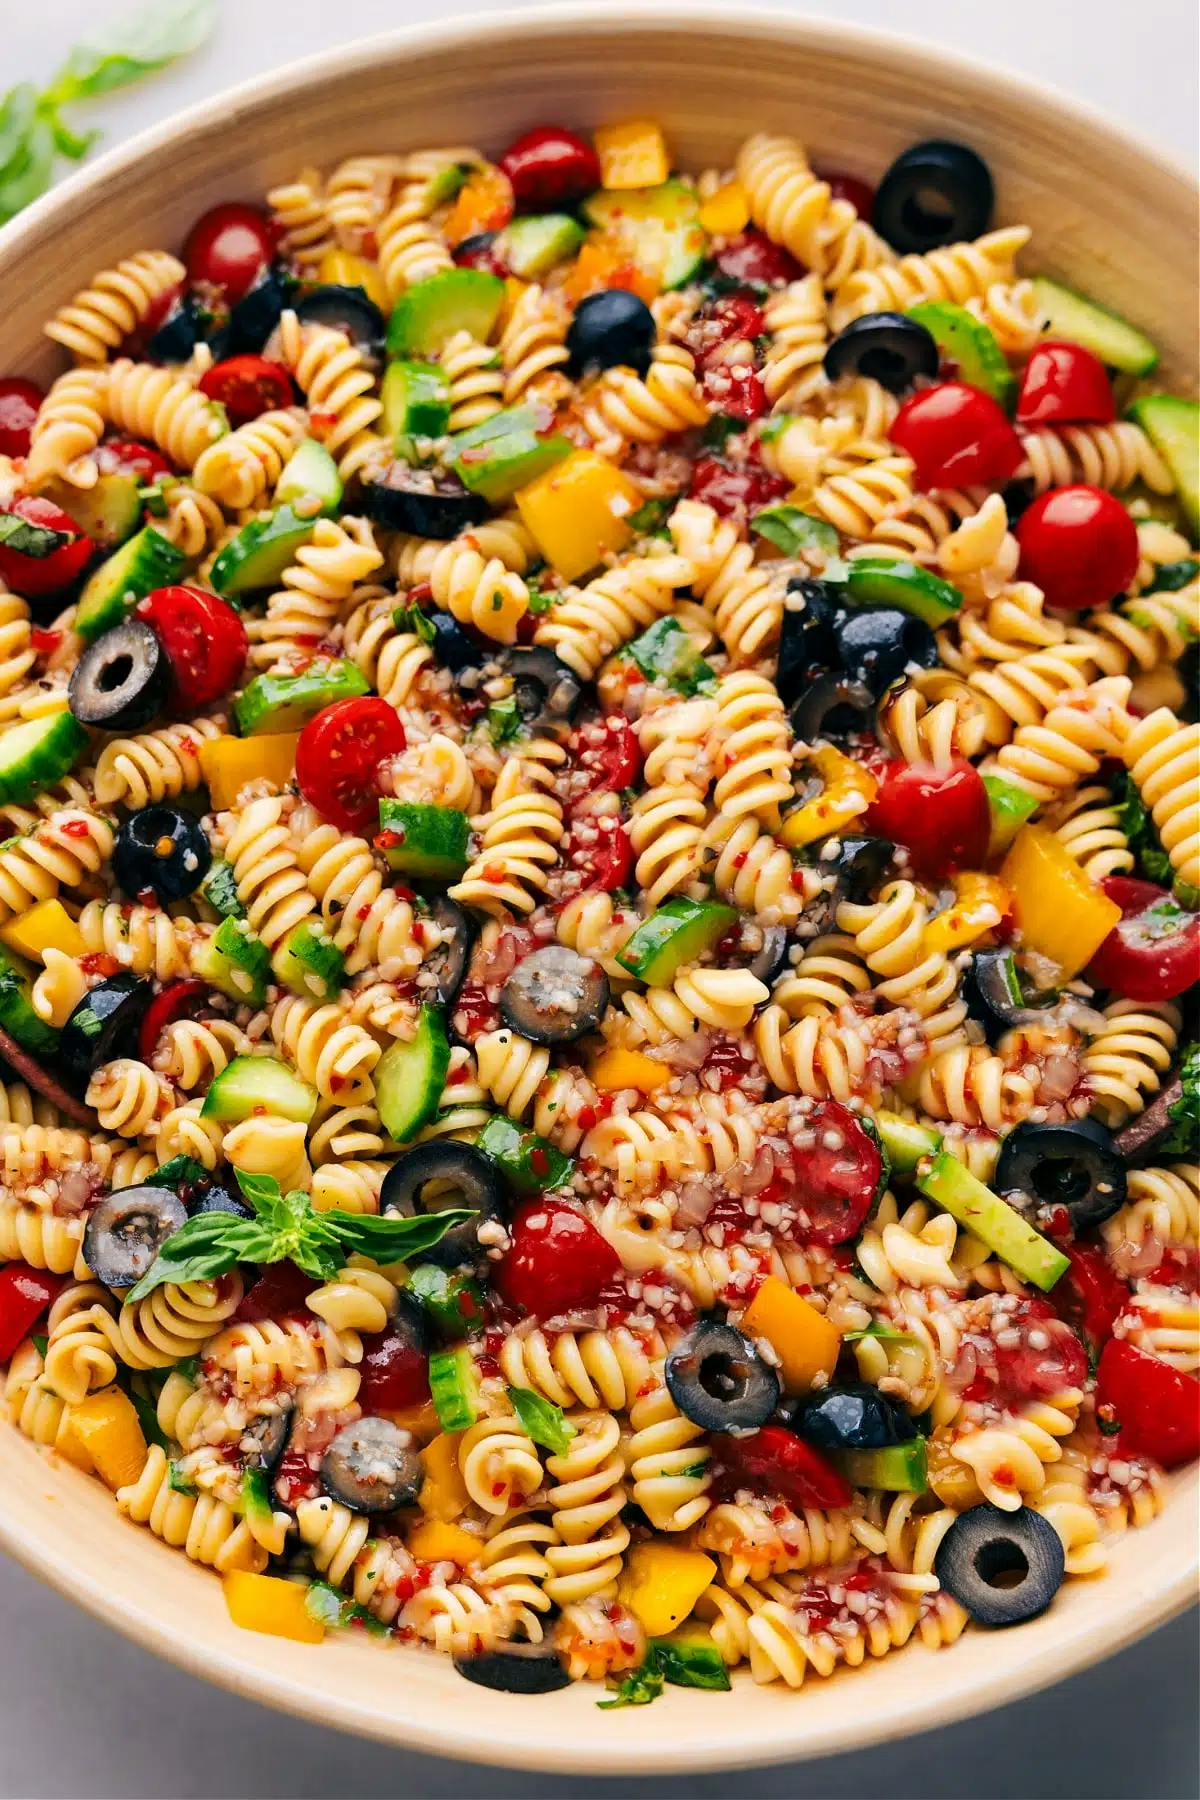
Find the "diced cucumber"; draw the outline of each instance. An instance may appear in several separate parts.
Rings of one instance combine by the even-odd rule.
[[[874,1116],[874,1123],[880,1140],[894,1172],[901,1174],[913,1174],[922,1159],[937,1154],[942,1138],[933,1130],[886,1111],[877,1111]]]
[[[201,892],[210,905],[224,918],[243,919],[247,915],[240,899],[232,866],[228,862],[218,858],[212,863],[209,872],[201,886]]]
[[[441,1429],[446,1432],[460,1432],[469,1428],[479,1416],[482,1402],[478,1372],[469,1349],[465,1346],[433,1352],[429,1359],[428,1377],[431,1396]]]
[[[35,1056],[53,1057],[58,1050],[60,1033],[57,1029],[42,1019],[33,1007],[31,993],[35,971],[21,959],[0,947],[0,1028],[11,1036],[19,1046]]]
[[[528,404],[499,412],[478,425],[459,433],[451,440],[450,463],[466,487],[496,506],[569,455],[573,447],[567,438],[553,430],[553,416],[548,408]]]
[[[956,365],[958,379],[988,394],[1007,410],[1011,410],[1016,394],[1016,381],[998,341],[988,326],[964,308],[950,301],[920,301],[907,309],[908,316],[928,330],[938,346],[943,359]]]
[[[718,1691],[728,1691],[731,1685],[727,1665],[711,1636],[694,1629],[688,1629],[669,1636],[650,1640],[649,1649],[666,1681],[672,1685]]]
[[[790,503],[781,503],[759,510],[751,519],[751,528],[788,555],[796,555],[808,549],[817,549],[827,558],[840,556],[840,539],[836,528],[827,521],[805,512]]]
[[[977,1179],[948,1152],[940,1151],[928,1169],[918,1178],[917,1187],[929,1199],[940,1206],[1012,1268],[1018,1276],[1049,1292],[1069,1267],[1069,1259],[1037,1231],[1016,1210]]]
[[[957,588],[929,570],[906,559],[883,556],[866,556],[848,560],[846,591],[848,599],[855,604],[890,606],[908,612],[933,628],[939,627],[958,614],[963,600]]]
[[[25,804],[41,791],[61,780],[85,752],[89,742],[86,730],[70,712],[65,710],[12,727],[0,735],[0,804]]]
[[[482,1290],[475,1278],[460,1270],[446,1269],[433,1264],[423,1264],[414,1269],[407,1284],[407,1291],[412,1294],[439,1335],[447,1341],[461,1339],[484,1318],[484,1302]]]
[[[1185,515],[1194,538],[1200,535],[1200,401],[1175,395],[1155,394],[1139,398],[1130,409],[1129,416],[1144,430],[1170,471]]]
[[[1151,340],[1121,317],[1086,297],[1044,276],[1033,278],[1033,288],[1046,337],[1071,341],[1089,350],[1108,366],[1133,375],[1147,375],[1158,363],[1158,351]]]
[[[453,881],[460,877],[467,865],[469,826],[467,814],[456,809],[433,805],[402,802],[393,798],[380,800],[380,835],[384,841],[380,846],[390,867],[418,879]]]
[[[1025,788],[998,776],[986,774],[983,778],[988,797],[991,819],[991,829],[988,853],[989,860],[1006,852],[1021,827],[1032,815],[1040,801]]]
[[[694,190],[675,179],[650,188],[621,190],[597,190],[583,204],[582,210],[588,222],[619,242],[639,271],[659,280],[664,290],[681,286],[693,276],[706,255],[707,237],[698,219],[699,201]]]
[[[850,1450],[831,1453],[831,1460],[855,1487],[876,1489],[892,1492],[924,1492],[928,1486],[926,1440],[920,1435],[904,1442],[872,1449]]]
[[[137,475],[114,473],[100,474],[92,489],[81,489],[55,476],[39,487],[39,494],[65,510],[83,533],[104,550],[111,550],[123,543],[137,530],[142,519],[143,502],[140,496],[141,485]]]
[[[519,279],[529,281],[538,280],[557,264],[575,255],[583,242],[584,232],[577,220],[568,214],[524,215],[515,219],[498,235],[495,249],[504,265]]]
[[[236,1002],[254,1006],[263,1005],[270,976],[270,956],[267,947],[251,930],[242,916],[227,916],[193,960],[194,973]]]
[[[205,1097],[201,1115],[223,1122],[239,1121],[260,1113],[307,1124],[311,1121],[318,1103],[317,1091],[280,1060],[268,1056],[237,1056],[214,1079]]]
[[[292,929],[273,957],[272,968],[279,980],[301,998],[326,1000],[334,998],[346,983],[344,955],[321,924],[307,919]]]
[[[254,1521],[263,1526],[268,1526],[272,1523],[273,1517],[268,1476],[264,1468],[250,1467],[243,1470],[239,1496],[239,1508],[243,1518]]]
[[[398,450],[403,440],[415,437],[437,438],[443,436],[448,427],[451,409],[449,381],[443,370],[436,364],[412,360],[401,360],[390,363],[384,374],[381,391],[384,431]]]
[[[227,597],[273,585],[294,561],[296,551],[308,542],[313,532],[313,518],[301,518],[290,506],[281,506],[267,518],[250,520],[219,553],[212,566],[209,579],[215,591]]]
[[[299,517],[310,518],[318,513],[335,514],[343,496],[343,484],[337,465],[329,451],[314,439],[305,439],[297,447],[282,470],[274,495],[275,506],[290,506]]]
[[[667,616],[656,621],[629,644],[625,652],[649,682],[657,683],[687,696],[712,690],[716,680],[712,666],[699,653],[692,637],[674,616]]]
[[[737,909],[714,902],[701,902],[678,896],[667,901],[635,930],[616,958],[621,966],[651,986],[670,986],[678,969],[712,947],[737,921]]]
[[[390,1137],[399,1144],[407,1141],[434,1117],[440,1104],[449,1063],[449,1044],[442,1015],[434,1006],[422,1005],[416,1035],[411,1041],[396,1041],[384,1053],[374,1071],[375,1097],[379,1117]]]
[[[145,526],[102,563],[89,578],[81,592],[73,628],[89,643],[122,621],[137,600],[157,588],[175,582],[186,565],[186,558],[169,540],[151,526]]]
[[[346,659],[317,657],[298,675],[261,674],[251,679],[234,703],[234,717],[239,732],[246,737],[258,734],[295,732],[329,704],[371,693],[370,684],[355,664]]]
[[[388,356],[425,356],[438,352],[453,335],[464,330],[479,342],[486,344],[504,303],[505,285],[501,278],[483,269],[448,268],[411,285],[403,292],[393,308],[387,331]]]
[[[522,1129],[509,1118],[498,1115],[489,1120],[476,1141],[476,1147],[495,1163],[510,1186],[522,1193],[535,1193],[563,1186],[570,1178],[573,1165],[572,1159],[534,1132]]]

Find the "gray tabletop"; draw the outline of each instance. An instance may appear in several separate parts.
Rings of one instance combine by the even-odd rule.
[[[636,1794],[646,1785],[493,1772],[371,1745],[264,1711],[164,1666],[77,1610],[9,1563],[0,1562],[0,1800],[63,1796],[102,1800],[243,1796],[495,1796],[526,1800]],[[1168,1625],[1133,1649],[1032,1699],[936,1734],[857,1754],[732,1778],[722,1775],[654,1784],[661,1796],[806,1796],[1023,1800],[1193,1800],[1200,1788],[1195,1706],[1200,1666],[1195,1614]],[[1197,15],[1186,0],[1007,0],[1001,8],[966,0],[806,0],[802,10],[893,28],[1053,82],[1193,164],[1196,152]],[[452,10],[443,0],[222,0],[222,25],[214,42],[188,64],[93,109],[109,143],[259,70],[339,41]],[[126,0],[0,0],[3,42],[0,81],[47,76],[69,43],[92,32]],[[470,10],[492,10],[498,0],[468,0]]]

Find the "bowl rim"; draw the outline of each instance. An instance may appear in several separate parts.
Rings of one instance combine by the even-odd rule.
[[[396,57],[518,35],[530,40],[571,30],[579,38],[700,27],[730,30],[733,24],[723,0],[589,0],[585,11],[575,0],[513,8],[400,27],[307,55],[207,96],[115,146],[70,176],[0,229],[0,265],[32,251],[74,208],[146,158],[212,122],[214,106],[236,113]],[[1185,1609],[1195,1597],[1196,1564],[1186,1559],[1150,1590],[1124,1588],[1103,1639],[1078,1624],[1007,1671],[1005,1691],[939,1693],[935,1682],[904,1708],[863,1713],[852,1746],[811,1707],[792,1705],[786,1725],[764,1742],[732,1728],[723,1747],[661,1736],[657,1743],[617,1741],[589,1760],[590,1772],[629,1775],[758,1766],[833,1755],[946,1724],[1022,1698],[1116,1652]],[[806,47],[899,56],[916,81],[948,72],[965,86],[979,85],[1018,109],[1037,103],[1082,132],[1101,135],[1167,181],[1195,192],[1196,180],[1180,160],[1050,83],[891,31],[755,5],[736,14],[737,35],[762,40],[783,35]],[[193,1644],[145,1602],[127,1594],[118,1609],[95,1568],[49,1533],[37,1542],[11,1517],[0,1491],[0,1548],[49,1585],[134,1642],[214,1685],[311,1722],[314,1687],[247,1657],[232,1660]],[[557,1773],[578,1772],[578,1756],[567,1741],[513,1744],[472,1723],[468,1708],[456,1718],[456,1741],[448,1747],[438,1718],[424,1720],[418,1711],[383,1714],[367,1700],[338,1700],[333,1727],[452,1760]]]

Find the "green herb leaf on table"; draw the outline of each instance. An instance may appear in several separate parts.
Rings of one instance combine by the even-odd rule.
[[[600,1709],[605,1710],[648,1704],[660,1697],[664,1690],[665,1678],[655,1653],[652,1649],[641,1666],[625,1675],[615,1684],[610,1681],[609,1685],[613,1693],[613,1698],[597,1702]]]
[[[531,1440],[552,1452],[560,1455],[566,1451],[572,1438],[576,1435],[576,1429],[565,1417],[562,1410],[557,1404],[547,1401],[532,1390],[510,1385],[507,1389],[508,1396],[522,1428]]]

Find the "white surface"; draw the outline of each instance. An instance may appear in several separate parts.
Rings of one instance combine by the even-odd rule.
[[[349,1795],[358,1800],[378,1794],[533,1796],[633,1793],[636,1785],[495,1774],[390,1751],[277,1717],[157,1664],[6,1564],[0,1568],[0,1797],[39,1796]],[[1197,1670],[1195,1621],[1185,1618],[1118,1658],[1018,1707],[903,1745],[819,1764],[735,1777],[738,1794],[870,1796],[1009,1796],[1169,1797],[1195,1795],[1197,1748],[1193,1721]],[[900,30],[1057,83],[1193,165],[1196,157],[1196,15],[1186,0],[1008,0],[1002,9],[965,0],[917,0],[905,9],[883,0],[844,0],[805,10]],[[446,10],[425,0],[224,0],[217,40],[186,65],[91,110],[110,142],[255,72],[332,43]],[[68,45],[118,10],[106,0],[17,0],[4,6],[3,79],[46,78]],[[658,1788],[666,1794],[726,1794],[731,1780],[717,1776]],[[363,147],[372,143],[371,121],[363,120]]]

